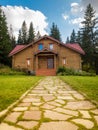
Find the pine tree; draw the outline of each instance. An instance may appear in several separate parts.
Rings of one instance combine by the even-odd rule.
[[[19,30],[18,38],[17,43],[18,44],[23,44],[22,35],[21,30]]]
[[[12,50],[16,45],[16,39],[13,35],[11,38],[11,42]]]
[[[76,36],[74,28],[73,30],[70,37],[70,43],[75,43],[76,41]]]
[[[33,41],[34,41],[35,36],[35,32],[33,27],[33,23],[31,22],[30,24],[28,37],[28,43],[32,42]]]
[[[22,25],[21,31],[23,44],[27,44],[28,42],[27,27],[25,20]]]
[[[94,66],[94,56],[95,46],[94,48],[95,44],[94,46],[95,42],[95,30],[96,24],[98,21],[95,17],[95,12],[92,6],[90,5],[92,4],[89,4],[86,9],[84,17],[84,21],[82,22],[83,26],[82,30],[81,28],[82,32],[82,43],[81,45],[85,52],[86,53],[84,57],[83,58],[84,64],[88,65],[87,66],[87,69],[92,69]]]
[[[38,31],[35,38],[36,40],[42,37],[41,36],[41,35],[39,31]]]
[[[10,25],[10,29],[9,34],[10,36],[12,49],[16,46],[16,39],[14,35],[13,34],[13,30],[12,25]]]
[[[50,36],[60,41],[61,41],[61,37],[60,32],[56,24],[55,26],[55,23],[53,23],[51,28],[50,29]]]
[[[11,47],[11,42],[10,37],[8,31],[7,23],[6,22],[6,18],[3,11],[2,10],[0,6],[0,63],[7,65],[10,65],[11,63],[11,61],[9,57],[8,59],[8,55],[12,48]]]
[[[66,41],[66,45],[68,43],[70,43],[69,37],[67,37]]]
[[[77,43],[81,46],[82,43],[81,42],[82,38],[81,40],[81,32],[79,30],[76,37],[76,43]]]

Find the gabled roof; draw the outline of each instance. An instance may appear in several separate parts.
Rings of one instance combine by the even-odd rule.
[[[84,55],[85,53],[78,43],[69,43],[65,44],[66,47],[78,52],[79,53]]]
[[[80,48],[79,44],[73,43],[74,44],[67,43],[69,44],[65,44],[49,36],[45,35],[44,36],[34,41],[34,42],[27,45],[18,45],[10,52],[9,56],[12,56],[23,50],[36,43],[42,40],[43,39],[49,39],[59,44],[59,45],[63,45],[63,46],[72,50],[80,54],[84,55],[85,53],[81,47]]]
[[[16,47],[10,52],[9,56],[11,56],[19,52],[25,48],[27,46],[25,45],[16,45]]]

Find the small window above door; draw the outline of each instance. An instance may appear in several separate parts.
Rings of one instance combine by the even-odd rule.
[[[43,50],[43,44],[41,43],[39,44],[38,45],[38,50]]]

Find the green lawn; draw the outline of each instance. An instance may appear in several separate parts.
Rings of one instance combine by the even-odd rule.
[[[60,76],[60,78],[70,85],[76,90],[77,90],[86,94],[88,98],[98,102],[98,76],[93,77],[81,76]]]
[[[4,110],[6,108],[11,104],[17,100],[21,95],[31,87],[34,86],[35,83],[38,83],[36,82],[42,78],[43,77],[29,76],[0,76],[0,111]]]

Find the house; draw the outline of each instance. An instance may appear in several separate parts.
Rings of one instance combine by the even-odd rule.
[[[80,48],[79,44],[74,43],[72,44],[68,43],[68,44],[61,43],[61,42],[49,36],[46,35],[42,37],[31,43],[27,45],[18,45],[10,52],[9,56],[12,57],[12,67],[14,68],[27,69],[31,71],[35,71],[36,73],[36,75],[56,75],[56,70],[57,70],[59,66],[64,66],[68,68],[72,68],[77,70],[81,70],[81,55],[83,55],[85,54],[81,47]]]

